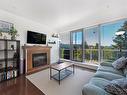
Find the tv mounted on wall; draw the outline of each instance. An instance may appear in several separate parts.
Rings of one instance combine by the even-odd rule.
[[[37,32],[27,31],[27,43],[32,44],[46,44],[46,34],[38,33]]]

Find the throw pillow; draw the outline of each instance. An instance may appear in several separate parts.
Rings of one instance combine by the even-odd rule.
[[[127,64],[123,70],[124,75],[127,79]]]
[[[107,85],[105,86],[105,90],[110,93],[114,95],[114,94],[117,95],[127,95],[127,79],[126,78],[122,78],[120,79],[116,79],[112,81]]]
[[[125,57],[122,57],[118,59],[112,63],[112,65],[114,68],[119,70],[120,69],[124,68],[126,64],[127,60]]]
[[[126,88],[127,90],[127,78],[119,78],[121,79],[116,79],[111,81],[111,83],[119,85],[121,88]]]
[[[115,95],[127,95],[127,89],[124,89],[120,87],[120,86],[116,84],[111,83],[105,86],[105,90],[109,93]]]

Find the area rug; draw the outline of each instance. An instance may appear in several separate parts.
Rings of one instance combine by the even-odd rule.
[[[28,79],[39,89],[46,95],[82,95],[82,89],[85,84],[89,82],[90,78],[91,79],[95,72],[85,69],[80,68],[76,68],[75,70],[75,74],[74,75],[72,74],[61,81],[61,84],[59,85],[58,81],[54,80],[55,79],[50,80],[49,69],[44,70],[27,76],[25,77]],[[52,72],[55,73],[57,72]]]

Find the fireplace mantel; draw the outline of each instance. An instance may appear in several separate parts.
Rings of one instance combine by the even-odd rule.
[[[50,46],[44,46],[34,45],[32,46],[26,45],[22,47],[24,48],[22,49],[27,49],[25,50],[30,49],[36,49],[49,48],[53,48]]]
[[[45,68],[49,67],[50,63],[50,51],[51,47],[47,46],[25,46],[27,45],[23,46],[24,55],[25,63],[25,72],[26,74],[30,74],[41,70]],[[33,67],[32,59],[32,55],[34,54],[38,54],[36,53],[46,53],[47,55],[47,65],[43,66],[35,67]]]

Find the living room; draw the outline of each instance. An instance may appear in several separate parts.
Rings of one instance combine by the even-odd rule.
[[[96,1],[88,0],[37,0],[39,1],[31,0],[1,0],[0,3],[0,89],[1,95],[127,95],[127,58],[127,43],[126,39],[127,29],[127,12],[126,14],[127,6],[126,8],[127,1],[123,0],[94,0]]]

